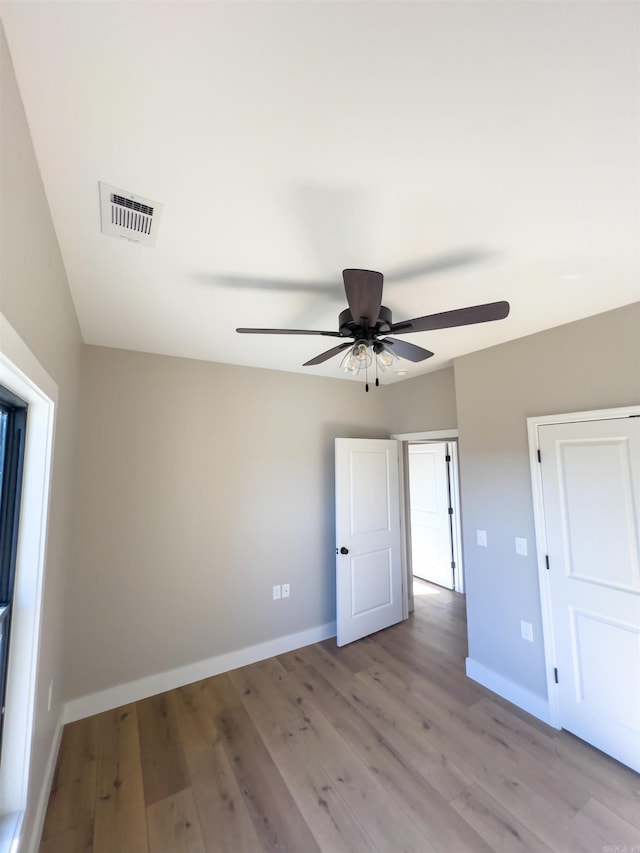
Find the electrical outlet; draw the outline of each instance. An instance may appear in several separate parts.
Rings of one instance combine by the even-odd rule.
[[[288,583],[282,585],[282,598],[288,598],[290,595],[290,586]]]
[[[281,586],[279,585],[274,585],[273,588],[273,600],[276,600],[281,598]]]
[[[532,624],[521,620],[521,634],[522,638],[528,641],[533,642]]]
[[[515,550],[517,555],[528,556],[527,543],[526,538],[515,537]]]
[[[484,530],[477,530],[477,542],[478,546],[487,547],[487,532]]]

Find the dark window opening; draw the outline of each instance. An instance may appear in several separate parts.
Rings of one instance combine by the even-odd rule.
[[[6,389],[0,386],[0,756],[4,726],[5,706],[14,585],[16,565],[20,505],[26,431],[27,407],[25,403]]]

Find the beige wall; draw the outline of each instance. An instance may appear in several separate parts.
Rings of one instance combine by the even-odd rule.
[[[534,538],[534,527],[526,425],[526,417],[629,405],[640,403],[640,305],[635,304],[459,358],[455,364],[461,474],[462,506],[470,656],[479,663],[542,697],[546,697],[540,606]],[[520,619],[533,624],[534,644],[520,640]],[[529,557],[515,556],[514,537],[528,538]],[[488,547],[481,548],[476,545],[476,529],[487,530]]]
[[[456,427],[457,422],[454,374],[453,368],[447,368],[388,386],[383,389],[383,401],[386,422],[389,428],[389,434],[447,429]]]
[[[75,565],[68,643],[68,695],[72,698],[335,620],[334,570],[333,443],[335,436],[386,437],[381,394],[367,393],[354,383],[87,346],[83,365],[74,553]],[[291,584],[291,598],[273,603],[271,586],[286,582]]]
[[[29,827],[42,782],[45,766],[60,715],[62,701],[63,635],[65,620],[65,596],[70,557],[72,466],[81,338],[35,157],[3,32],[0,27],[0,309],[59,387],[59,402],[57,411],[46,564],[30,793],[25,826]],[[51,679],[54,683],[52,711],[47,713],[47,694]]]
[[[76,697],[335,620],[334,437],[388,437],[393,429],[435,429],[454,420],[453,371],[414,381],[426,404],[414,402],[414,393],[398,394],[398,385],[365,391],[360,383],[215,364],[87,346],[82,373],[73,579],[67,652],[69,697]],[[286,601],[272,602],[272,585],[290,582],[292,596]]]

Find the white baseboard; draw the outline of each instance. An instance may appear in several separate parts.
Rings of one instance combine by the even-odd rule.
[[[71,722],[216,675],[315,643],[336,636],[336,622],[331,622],[311,629],[291,634],[184,666],[129,682],[72,700],[66,703],[64,710],[64,723]]]
[[[36,853],[39,847],[50,794],[62,735],[64,709],[62,709],[54,736],[45,768],[45,772],[33,820],[24,821],[22,825],[22,831],[30,829],[30,833],[23,838],[23,845],[19,847],[21,853]]]
[[[518,684],[502,676],[467,656],[465,663],[467,676],[513,704],[549,725],[554,725],[551,719],[551,714],[548,701],[529,691]]]

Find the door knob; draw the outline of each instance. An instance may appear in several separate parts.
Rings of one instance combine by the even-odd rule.
[[[346,547],[342,546],[340,549],[340,553],[344,555],[349,553],[348,549]]]

